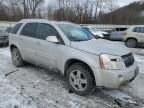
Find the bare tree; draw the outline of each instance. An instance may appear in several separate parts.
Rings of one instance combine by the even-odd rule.
[[[44,1],[45,0],[28,0],[28,6],[32,15],[32,17],[36,17],[36,12],[39,7]]]

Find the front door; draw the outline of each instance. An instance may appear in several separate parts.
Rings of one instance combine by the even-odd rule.
[[[40,23],[38,25],[37,23],[36,34],[35,32],[37,39],[37,59],[40,64],[41,62],[41,65],[46,66],[50,68],[52,68],[57,69],[58,67],[58,59],[60,54],[58,54],[62,51],[60,51],[63,45],[62,44],[58,44],[46,41],[46,38],[49,36],[55,36],[59,37],[59,35],[56,29],[52,26],[48,24]]]

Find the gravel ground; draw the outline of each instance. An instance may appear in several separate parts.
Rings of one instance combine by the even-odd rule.
[[[64,77],[58,73],[52,72],[53,71],[43,69],[36,66],[32,65],[29,64],[21,68],[17,68],[12,64],[11,57],[9,50],[9,48],[0,48],[0,102],[0,108],[117,108],[121,106],[122,107],[127,107],[131,108],[130,104],[134,104],[133,108],[137,107],[142,108],[144,103],[144,93],[143,95],[144,87],[144,68],[143,70],[144,64],[144,56],[140,55],[135,55],[135,57],[139,65],[140,69],[140,73],[138,77],[131,83],[117,90],[111,90],[97,89],[92,95],[84,97],[82,97],[70,92],[67,88],[66,82]]]

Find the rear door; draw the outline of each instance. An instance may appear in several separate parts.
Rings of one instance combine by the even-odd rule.
[[[35,63],[36,59],[36,55],[35,57],[36,51],[35,50],[36,44],[35,31],[37,23],[29,23],[25,24],[20,33],[20,39],[19,43],[20,43],[23,54],[24,59],[27,61],[32,62],[30,63]]]

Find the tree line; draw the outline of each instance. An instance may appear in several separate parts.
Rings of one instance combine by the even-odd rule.
[[[123,24],[123,21],[125,21],[125,24],[129,24],[133,22],[139,16],[137,12],[138,9],[134,7],[134,6],[130,8],[129,7],[122,9],[124,8],[119,8],[119,7],[116,1],[118,0],[47,0],[48,2],[48,4],[44,4],[47,2],[44,0],[0,0],[0,20],[7,21],[19,21],[20,19],[27,18],[43,18],[51,20],[66,21],[70,21],[76,23],[87,24],[91,23],[92,24]],[[137,22],[135,21],[135,23],[139,23]],[[133,19],[131,18],[136,17]]]

